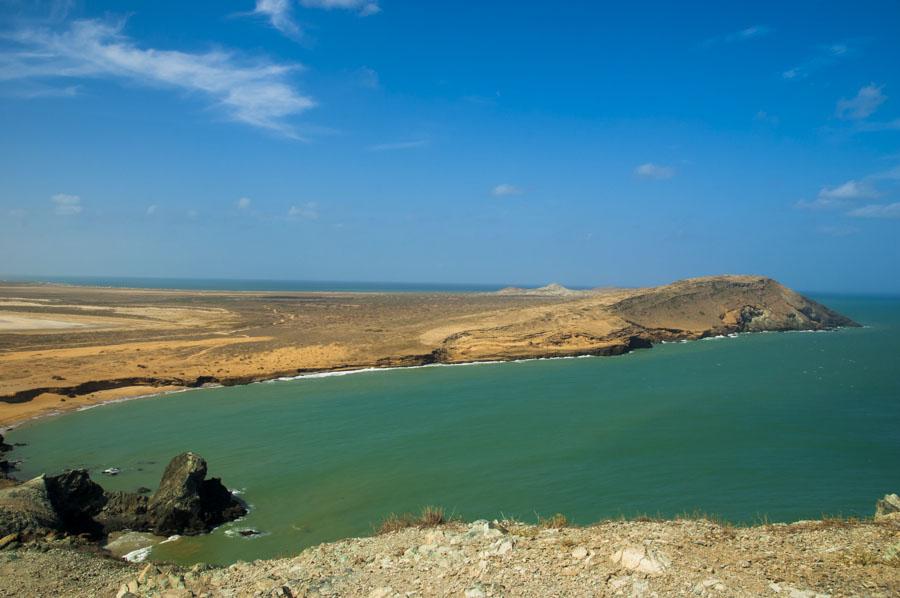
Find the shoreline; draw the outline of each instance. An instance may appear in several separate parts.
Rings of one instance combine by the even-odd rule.
[[[212,382],[199,386],[184,386],[156,392],[133,394],[98,401],[89,405],[83,405],[39,413],[28,417],[0,425],[0,433],[5,433],[41,420],[94,409],[100,407],[142,399],[147,399],[205,389],[296,381],[367,373],[432,368],[505,364],[607,357],[619,357],[631,354],[637,349],[629,349],[625,352],[605,355],[594,352],[570,355],[553,355],[534,357],[502,359],[491,359],[446,363],[437,362],[405,365],[365,365],[357,367],[353,366],[346,368],[325,368],[292,376],[274,375],[244,382],[226,383]],[[732,339],[753,335],[769,334],[833,332],[855,328],[850,326],[837,326],[833,328],[814,330],[769,330],[749,332],[736,332],[675,340],[661,340],[658,345],[676,345],[702,341]],[[124,386],[116,389],[126,391],[130,388],[142,388],[138,386]],[[652,349],[654,345],[647,346],[638,349]],[[859,326],[864,329],[869,326]]]
[[[720,276],[685,280],[660,287],[626,290],[571,291],[553,285],[539,289],[512,289],[507,293],[317,292],[181,292],[84,287],[0,285],[0,324],[7,317],[7,329],[0,329],[0,425],[7,429],[38,418],[125,400],[215,385],[232,386],[276,380],[401,368],[595,356],[616,356],[657,344],[719,337],[747,332],[819,330],[858,325],[850,319],[767,278],[755,276]],[[16,318],[59,324],[15,329]]]

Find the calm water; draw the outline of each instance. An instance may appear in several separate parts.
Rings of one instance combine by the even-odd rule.
[[[738,522],[752,522],[762,515],[785,521],[830,514],[871,515],[875,499],[900,486],[900,299],[823,298],[827,303],[868,326],[834,332],[743,335],[737,338],[665,345],[623,356],[386,371],[197,391],[118,404],[45,420],[11,432],[10,439],[29,443],[14,455],[26,458],[22,476],[77,466],[123,468],[121,476],[101,480],[109,488],[124,489],[155,485],[168,458],[186,449],[200,452],[229,487],[242,489],[253,510],[243,522],[227,525],[206,537],[184,539],[155,548],[155,557],[221,563],[287,554],[322,541],[368,533],[384,515],[436,503],[466,518],[513,516],[527,520],[561,511],[581,524],[613,516],[643,513],[669,515],[700,510]],[[226,530],[247,525],[269,534],[253,539],[228,537]]]

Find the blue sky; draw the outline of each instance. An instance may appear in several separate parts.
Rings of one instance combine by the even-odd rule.
[[[0,0],[0,273],[11,275],[110,275],[493,283],[561,283],[573,285],[642,285],[713,273],[761,273],[803,290],[900,292],[900,6],[895,2],[618,3],[576,2],[420,2],[393,0],[264,0],[59,2]]]

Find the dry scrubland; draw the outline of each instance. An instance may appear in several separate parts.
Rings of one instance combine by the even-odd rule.
[[[765,277],[723,276],[690,280],[648,289],[601,289],[582,293],[552,286],[536,290],[508,289],[498,293],[311,293],[199,292],[71,287],[55,285],[0,284],[0,427],[39,415],[91,405],[99,402],[215,383],[237,384],[314,371],[591,354],[614,355],[664,340],[694,339],[713,334],[758,330],[820,329],[853,323]]]

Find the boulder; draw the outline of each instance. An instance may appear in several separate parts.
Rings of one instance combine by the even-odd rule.
[[[159,488],[148,500],[148,512],[151,529],[156,533],[162,535],[180,534],[193,535],[209,531],[220,524],[240,517],[247,513],[244,504],[232,495],[217,477],[206,481],[207,465],[203,458],[190,451],[179,455],[172,459],[165,469]]]
[[[0,453],[8,452],[12,450],[14,447],[10,445],[5,443],[4,438],[2,434],[0,434]]]
[[[62,529],[62,522],[52,504],[44,475],[12,487],[0,489],[0,537],[17,533],[33,534]]]
[[[56,476],[49,476],[45,478],[46,487],[50,501],[66,532],[74,534],[87,533],[100,534],[101,527],[93,518],[100,513],[107,501],[104,491],[101,486],[92,481],[87,471],[82,469],[68,471]]]
[[[151,526],[147,507],[149,498],[138,494],[120,491],[105,492],[105,506],[95,518],[107,533],[126,530],[143,531],[149,530]]]
[[[896,494],[888,494],[876,502],[876,508],[875,517],[880,518],[892,516],[899,516],[894,514],[900,513],[900,497]]]

